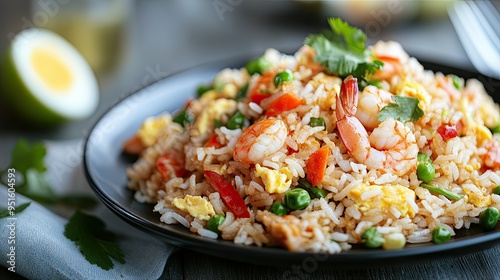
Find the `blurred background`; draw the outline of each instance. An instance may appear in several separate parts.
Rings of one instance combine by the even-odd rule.
[[[399,41],[410,54],[421,59],[465,69],[474,69],[460,43],[446,10],[455,1],[449,0],[436,0],[308,1],[191,0],[187,1],[129,0],[3,0],[0,6],[0,53],[4,52],[14,36],[23,29],[37,27],[53,30],[71,42],[81,52],[96,74],[100,92],[100,99],[97,111],[89,118],[79,121],[74,121],[46,130],[27,129],[13,124],[15,120],[0,106],[0,131],[11,138],[28,135],[37,138],[67,139],[84,137],[90,128],[105,111],[117,101],[149,83],[175,72],[206,62],[247,53],[261,53],[267,48],[272,47],[284,52],[292,53],[301,47],[304,39],[309,33],[317,33],[327,27],[326,17],[339,16],[366,32],[370,44],[380,39]]]

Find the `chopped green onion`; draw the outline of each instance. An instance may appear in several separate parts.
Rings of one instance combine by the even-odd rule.
[[[286,215],[287,211],[285,204],[284,204],[280,202],[274,202],[270,207],[269,211],[274,214],[279,216],[283,216]]]
[[[197,92],[197,96],[198,98],[202,96],[205,93],[213,89],[212,88],[210,85],[200,85],[199,87],[198,85]]]
[[[294,81],[294,76],[292,72],[291,71],[287,69],[287,70],[280,72],[274,77],[274,82],[275,86],[278,86],[284,82]]]
[[[264,57],[261,57],[254,60],[249,61],[246,65],[245,67],[249,74],[252,75],[256,73],[261,74],[262,74],[266,71],[272,66],[270,62]]]
[[[435,174],[435,170],[431,159],[427,154],[419,152],[417,156],[417,163],[418,161],[417,170],[417,175],[418,179],[424,181],[422,182],[428,183],[434,178]]]
[[[361,79],[359,82],[359,90],[362,91],[364,90],[364,88],[370,85],[374,86],[378,88],[382,88],[383,84],[381,81],[371,80]]]
[[[424,163],[432,163],[432,160],[431,159],[427,154],[419,152],[417,155],[417,160],[419,164]]]
[[[214,215],[208,220],[207,225],[207,229],[218,234],[220,234],[220,230],[217,228],[225,221],[225,217],[222,215]]]
[[[485,230],[493,230],[496,226],[500,218],[500,211],[496,208],[492,207],[488,207],[480,214],[479,221],[480,226]]]
[[[173,122],[180,124],[181,126],[185,127],[185,125],[190,123],[194,121],[194,117],[185,110],[184,110],[178,114],[174,117]]]
[[[310,120],[309,125],[312,127],[316,127],[321,126],[326,127],[324,119],[320,117],[316,118],[317,117],[311,117]]]
[[[491,128],[490,129],[490,130],[493,134],[498,133],[500,133],[500,123],[498,123],[495,127]]]
[[[221,91],[224,87],[226,84],[226,82],[222,79],[219,79],[215,80],[213,85],[213,89],[217,91]]]
[[[451,75],[453,84],[454,86],[457,90],[461,90],[464,86],[464,80],[461,78],[455,75]]]
[[[458,200],[462,199],[463,195],[454,193],[445,189],[444,189],[434,186],[424,183],[423,183],[419,186],[428,189],[431,193],[439,195],[442,195],[452,200]]]
[[[498,186],[496,186],[493,191],[493,194],[500,195],[500,185]]]
[[[377,229],[377,228],[372,226],[366,229],[361,236],[361,237],[364,241],[365,246],[369,248],[379,248],[384,243],[384,239],[382,235]]]
[[[248,83],[247,83],[238,90],[236,98],[237,101],[243,100],[247,95],[248,87],[249,86]]]
[[[245,119],[243,115],[240,111],[236,111],[232,117],[229,120],[227,124],[227,128],[231,130],[236,130],[234,129],[242,128],[244,124]]]
[[[323,198],[327,195],[327,191],[322,189],[316,188],[318,187],[313,187],[311,183],[305,178],[300,178],[298,181],[298,183],[299,187],[305,190],[314,198]]]
[[[435,171],[434,166],[430,163],[429,163],[425,162],[427,163],[422,163],[417,165],[417,175],[418,179],[424,182],[424,183],[428,183],[434,179],[435,175]]]
[[[220,120],[216,119],[214,119],[214,128],[218,128],[222,127],[222,122]]]
[[[432,232],[432,239],[433,243],[438,244],[444,243],[450,241],[451,237],[451,232],[446,228],[442,226],[441,226],[434,228]]]

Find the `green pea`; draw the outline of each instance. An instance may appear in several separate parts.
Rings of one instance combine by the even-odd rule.
[[[494,127],[489,130],[494,134],[499,133],[500,133],[500,123],[499,123]]]
[[[178,114],[173,118],[173,122],[175,122],[179,124],[184,127],[185,127],[186,124],[191,123],[194,121],[194,117],[185,110],[184,110]]]
[[[248,87],[249,86],[248,83],[247,83],[238,90],[236,98],[237,101],[243,100],[247,95]]]
[[[425,163],[432,163],[432,161],[430,157],[426,154],[424,153],[420,153],[420,151],[417,155],[417,160],[418,164]]]
[[[227,128],[231,130],[236,130],[234,129],[242,128],[244,124],[245,119],[243,115],[240,111],[236,111],[232,117],[229,120],[227,124]]]
[[[279,202],[274,202],[270,207],[269,211],[274,214],[279,216],[283,216],[286,215],[287,211],[286,207],[283,203]]]
[[[309,205],[311,199],[309,193],[305,190],[301,188],[294,188],[296,189],[289,190],[285,195],[285,203],[287,207],[288,208],[294,210],[301,210],[305,208]]]
[[[316,118],[317,117],[311,117],[309,124],[312,127],[316,127],[321,126],[326,127],[325,122],[325,120],[324,119],[320,117]]]
[[[435,175],[435,170],[432,164],[430,163],[422,163],[417,165],[417,173],[418,179],[424,181],[422,182],[428,183],[434,179]]]
[[[200,85],[199,87],[198,85],[197,92],[197,96],[198,98],[202,96],[205,93],[212,89],[213,88],[209,85]]]
[[[451,75],[453,84],[454,86],[457,90],[461,90],[463,88],[464,84],[464,80],[461,78],[455,75]]]
[[[500,185],[498,186],[496,186],[493,191],[493,195],[494,194],[500,195]]]
[[[327,191],[322,189],[316,188],[318,187],[313,187],[311,183],[305,178],[301,178],[298,180],[298,184],[300,188],[304,189],[314,198],[323,198],[327,195]]]
[[[207,224],[207,228],[211,231],[216,232],[214,233],[220,234],[220,230],[217,228],[225,221],[225,217],[222,215],[214,215],[208,220]]]
[[[377,229],[377,228],[372,226],[366,229],[361,236],[361,237],[364,241],[365,246],[369,248],[377,248],[381,247],[384,242],[384,239],[382,235]]]
[[[440,226],[435,228],[434,228],[432,232],[432,241],[436,244],[446,243],[447,242],[451,240],[451,232],[446,228],[442,226]]]
[[[266,59],[264,57],[260,57],[260,58],[255,59],[248,62],[245,67],[248,73],[251,75],[256,74],[254,73],[262,74],[272,66],[270,62]]]
[[[284,82],[294,81],[294,76],[292,72],[291,71],[287,69],[287,70],[280,72],[274,77],[274,82],[275,86],[278,86]]]
[[[496,226],[500,218],[500,212],[497,208],[491,207],[489,207],[486,209],[480,214],[479,221],[480,226],[485,230],[493,230]]]

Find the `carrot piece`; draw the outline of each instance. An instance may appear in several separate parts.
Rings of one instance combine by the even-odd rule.
[[[258,80],[255,85],[251,90],[249,96],[249,101],[260,105],[260,102],[265,99],[271,96],[271,94],[267,92],[263,91],[264,90],[272,84],[274,79],[275,73],[274,71],[269,71],[265,73],[264,73]]]
[[[322,181],[324,177],[329,155],[330,155],[330,150],[327,146],[323,146],[317,150],[312,154],[307,162],[306,166],[307,176],[307,180],[314,186],[318,185]]]
[[[283,112],[294,109],[303,103],[303,100],[291,93],[286,93],[271,102],[266,112],[266,116],[270,117],[279,115]]]

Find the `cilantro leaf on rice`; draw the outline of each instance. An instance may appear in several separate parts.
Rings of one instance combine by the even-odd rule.
[[[383,62],[372,57],[370,50],[365,46],[366,36],[363,31],[351,26],[346,22],[338,18],[330,18],[327,20],[332,30],[327,30],[320,34],[312,34],[305,39],[305,43],[313,48],[316,52],[316,56],[315,60],[327,68],[328,71],[343,78],[352,75],[359,79],[364,79],[364,77],[375,72],[383,67]]]
[[[411,120],[416,122],[423,114],[422,109],[418,106],[419,102],[417,98],[401,96],[391,96],[395,103],[391,103],[381,109],[378,114],[378,120],[383,121],[388,118],[392,118],[398,120],[402,122],[406,122]]]

